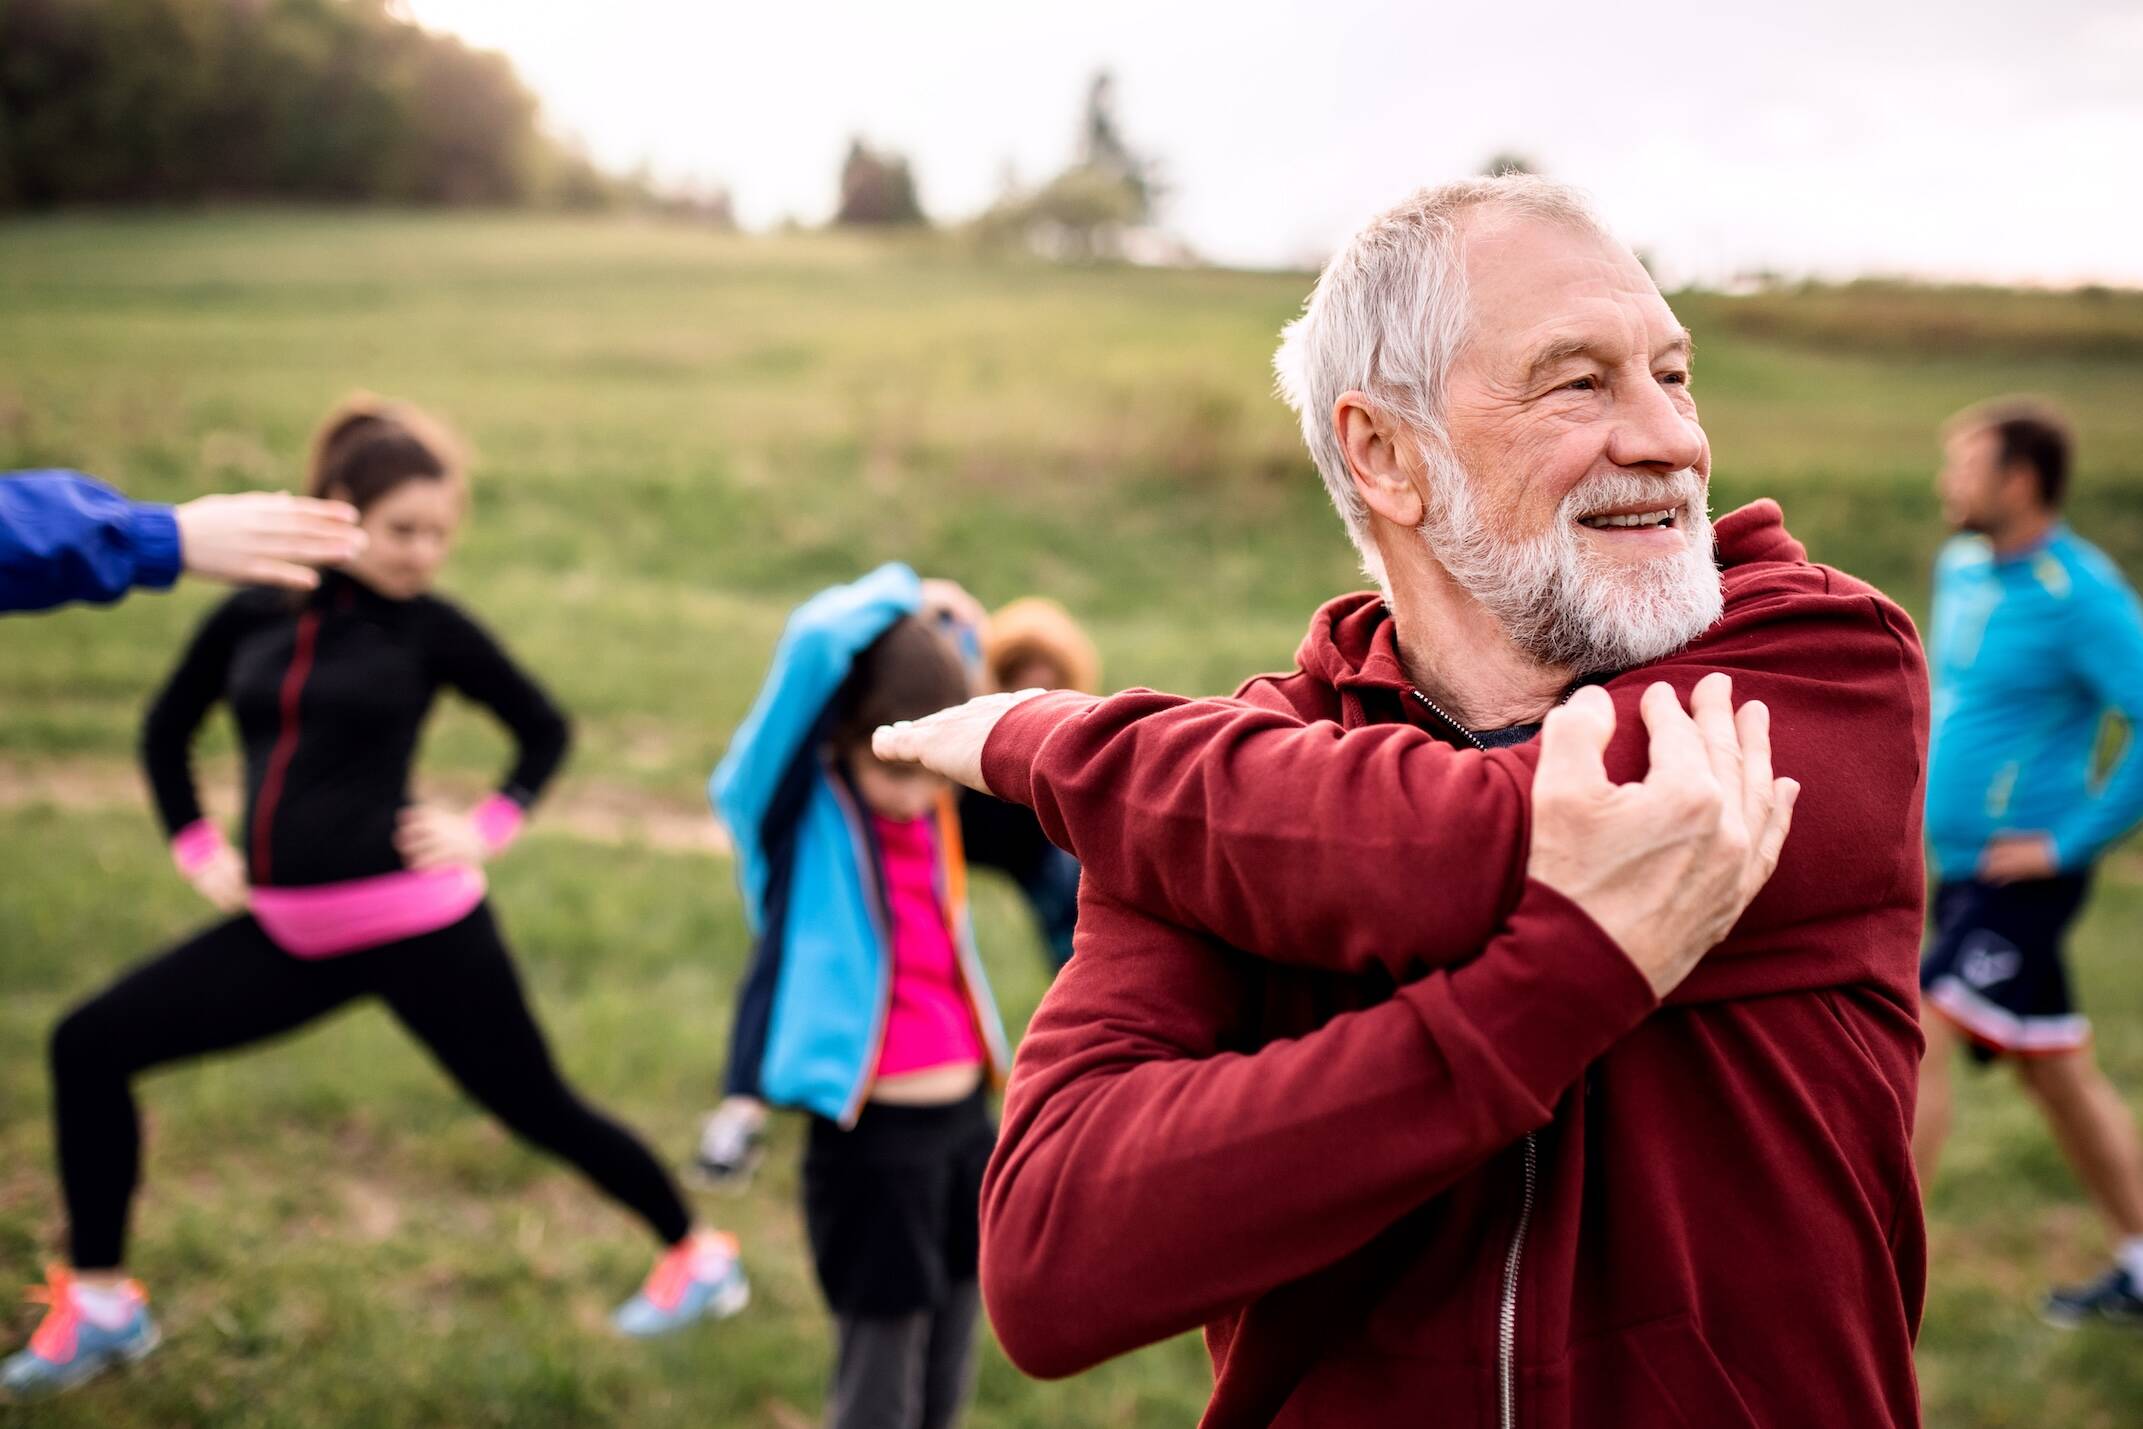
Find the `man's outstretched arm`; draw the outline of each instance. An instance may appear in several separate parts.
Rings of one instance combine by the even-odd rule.
[[[1137,691],[1101,700],[1065,693],[977,708],[983,718],[938,750],[926,724],[892,734],[885,749],[918,751],[942,771],[1034,808],[1051,837],[1080,858],[1090,882],[1127,904],[1270,959],[1338,971],[1380,967],[1401,981],[1475,955],[1517,902],[1533,816],[1528,792],[1538,744],[1486,753],[1456,749],[1409,725],[1348,730],[1235,701],[1195,700]],[[1777,763],[1806,787],[1795,817],[1800,830],[1745,928],[1783,926],[1826,908],[1865,907],[1888,896],[1918,856],[1915,805],[1925,727],[1925,669],[1906,617],[1867,593],[1795,592],[1791,598],[1742,600],[1715,631],[1678,654],[1606,685],[1621,717],[1605,766],[1616,782],[1642,777],[1649,760],[1636,709],[1655,680],[1691,697],[1707,673],[1730,675],[1735,699],[1761,702]]]

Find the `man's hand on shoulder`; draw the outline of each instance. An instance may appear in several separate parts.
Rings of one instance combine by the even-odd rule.
[[[1616,726],[1613,701],[1598,687],[1584,688],[1547,718],[1533,788],[1533,827],[1527,874],[1578,904],[1618,944],[1662,998],[1688,976],[1706,952],[1722,940],[1775,869],[1800,786],[1772,773],[1767,708],[1755,700],[1733,710],[1730,677],[1713,673],[1698,683],[1686,714],[1672,688],[1662,682],[1647,689],[1640,710],[1650,736],[1649,771],[1642,782],[1615,784],[1606,775],[1602,758]]]

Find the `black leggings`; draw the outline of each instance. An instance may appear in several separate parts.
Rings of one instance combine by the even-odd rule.
[[[513,964],[486,903],[450,927],[380,947],[314,961],[289,955],[273,944],[250,915],[220,924],[137,967],[60,1021],[50,1044],[59,1160],[70,1222],[72,1260],[78,1269],[103,1270],[121,1265],[131,1196],[138,1182],[140,1136],[130,1079],[144,1069],[277,1037],[365,995],[378,995],[462,1088],[520,1137],[578,1167],[597,1186],[641,1216],[667,1245],[687,1236],[691,1220],[674,1182],[642,1142],[585,1103],[562,1081],[524,997]]]

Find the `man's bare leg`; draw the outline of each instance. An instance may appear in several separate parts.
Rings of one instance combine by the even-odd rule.
[[[1930,1189],[1942,1148],[1951,1128],[1953,1115],[1953,1069],[1963,1041],[1947,1019],[1922,1002],[1921,1019],[1926,1044],[1921,1065],[1913,1135],[1913,1152],[1923,1197]]]
[[[2143,1138],[2139,1138],[2134,1118],[2116,1089],[2104,1075],[2087,1047],[2071,1052],[2016,1059],[2020,1079],[2044,1111],[2060,1147],[2118,1239],[2124,1241],[2143,1236]]]
[[[2049,1056],[2017,1059],[2020,1079],[2041,1106],[2061,1148],[2115,1234],[2114,1268],[2087,1284],[2056,1289],[2044,1302],[2041,1314],[2056,1326],[2071,1327],[2094,1319],[2143,1328],[2143,1149],[2133,1117],[2087,1048]]]

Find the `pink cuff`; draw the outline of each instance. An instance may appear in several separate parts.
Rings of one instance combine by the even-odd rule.
[[[191,877],[228,845],[220,829],[205,819],[199,819],[180,830],[171,840],[170,847],[175,865],[184,876]]]
[[[494,794],[478,805],[471,815],[472,822],[479,836],[491,853],[496,854],[508,846],[519,834],[525,818],[525,811],[519,803],[502,794]]]

